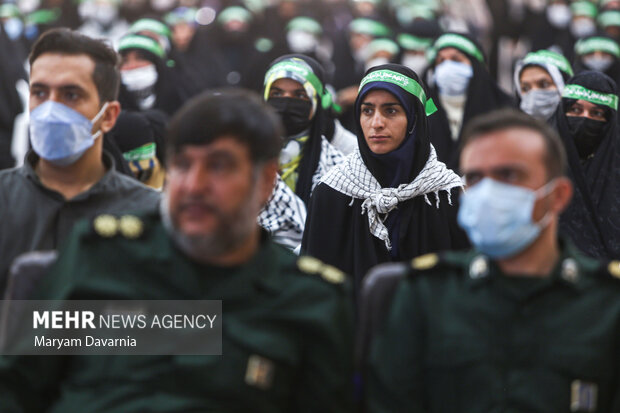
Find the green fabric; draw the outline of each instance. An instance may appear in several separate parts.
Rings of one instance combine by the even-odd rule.
[[[365,50],[368,56],[372,56],[377,53],[381,51],[385,51],[393,55],[399,54],[399,48],[398,44],[393,41],[389,39],[382,38],[380,39],[374,39],[367,45]]]
[[[359,89],[360,91],[363,86],[370,82],[386,82],[394,84],[400,87],[417,98],[421,102],[425,109],[426,115],[429,116],[437,111],[437,109],[432,99],[427,97],[421,85],[415,80],[400,73],[388,70],[377,70],[370,73],[362,79]]]
[[[158,42],[148,37],[139,35],[126,35],[119,41],[118,50],[119,52],[130,49],[140,49],[145,50],[161,58],[165,58],[165,54],[164,50]]]
[[[153,141],[152,143],[148,143],[144,145],[124,153],[123,154],[124,159],[128,161],[135,161],[146,160],[154,158],[156,154],[156,145]]]
[[[0,5],[0,18],[6,18],[17,17],[21,16],[21,13],[19,9],[15,4],[10,3],[7,3]]]
[[[53,9],[41,9],[33,12],[26,17],[26,23],[29,24],[35,24],[35,25],[52,23],[59,19],[62,13],[57,7]]]
[[[398,286],[385,319],[381,321],[370,351],[366,384],[368,411],[373,413],[402,412],[587,412],[612,412],[620,401],[618,327],[620,320],[620,280],[603,271],[598,262],[578,254],[573,247],[564,246],[560,253],[560,259],[549,277],[505,276],[496,264],[473,252],[442,254],[439,263],[426,269],[410,269]],[[597,394],[590,399],[579,391],[593,386],[597,388]]]
[[[168,26],[172,26],[177,24],[181,22],[184,22],[192,24],[196,23],[196,16],[197,10],[194,8],[188,8],[181,14],[176,12],[172,12],[167,14],[164,20]]]
[[[617,42],[611,39],[604,37],[591,37],[591,38],[579,40],[575,45],[575,52],[579,55],[583,55],[591,53],[598,51],[604,52],[616,57],[620,57],[620,47]]]
[[[620,11],[605,11],[598,16],[598,22],[601,27],[605,28],[609,26],[620,26]]]
[[[534,64],[550,64],[557,67],[561,71],[565,73],[569,76],[573,76],[573,71],[571,66],[569,62],[563,55],[553,52],[546,50],[542,50],[530,53],[526,55],[523,61],[523,65]]]
[[[594,104],[606,106],[616,111],[618,107],[618,96],[614,94],[607,94],[591,90],[579,85],[573,84],[567,84],[562,93],[562,97],[571,99],[584,100]]]
[[[419,37],[408,34],[400,34],[397,38],[398,43],[403,49],[408,50],[412,50],[423,51],[427,49],[432,46],[432,39]]]
[[[442,49],[448,47],[452,47],[457,49],[475,58],[484,64],[484,57],[481,51],[477,47],[474,43],[465,37],[457,34],[452,33],[448,33],[443,35],[439,37],[435,43],[433,48],[435,53],[439,52]]]
[[[357,18],[352,21],[349,25],[349,31],[362,34],[365,34],[376,37],[389,37],[391,34],[391,30],[385,25],[377,21],[371,19],[365,18]]]
[[[55,265],[43,280],[33,299],[61,299],[222,300],[223,318],[223,356],[154,356],[8,357],[0,358],[0,396],[3,412],[94,412],[121,413],[195,411],[199,412],[257,412],[261,413],[298,412],[350,412],[353,335],[352,305],[347,284],[333,284],[326,281],[319,274],[300,271],[295,254],[274,244],[263,234],[259,251],[244,265],[228,268],[194,264],[173,246],[157,214],[141,216],[145,232],[136,240],[119,235],[106,239],[96,234],[90,221],[78,225]],[[272,362],[272,383],[266,388],[257,388],[246,382],[247,361],[254,354]]]
[[[242,7],[235,6],[228,7],[221,11],[216,20],[221,23],[226,23],[233,20],[237,20],[243,22],[249,22],[252,18],[252,14],[246,9]]]
[[[137,33],[143,31],[147,31],[155,33],[161,36],[170,37],[171,33],[170,29],[163,23],[153,19],[144,18],[146,19],[139,19],[130,26],[129,33]]]
[[[286,27],[287,31],[295,30],[299,30],[304,31],[318,35],[322,34],[322,28],[320,24],[314,19],[307,17],[296,17],[289,21]]]
[[[596,18],[598,11],[597,7],[592,3],[588,1],[579,1],[574,3],[570,6],[573,16],[583,16],[592,18]]]

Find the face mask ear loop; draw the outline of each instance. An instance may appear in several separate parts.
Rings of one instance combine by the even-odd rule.
[[[535,191],[536,195],[536,200],[538,200],[549,195],[554,189],[551,185],[556,185],[557,178],[554,178],[539,189]],[[545,215],[535,224],[542,230],[547,227],[551,220],[551,213],[548,209]]]
[[[100,110],[91,121],[91,124],[95,124],[103,114],[107,108],[110,102],[106,102],[102,107]],[[92,135],[93,140],[97,140],[96,139],[103,134],[100,128],[96,133]]]

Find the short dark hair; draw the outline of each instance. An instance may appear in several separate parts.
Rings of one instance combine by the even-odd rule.
[[[567,158],[563,144],[559,136],[554,129],[542,121],[534,118],[529,115],[514,109],[500,109],[477,117],[471,120],[465,127],[461,141],[460,148],[460,153],[470,143],[480,137],[493,132],[516,128],[522,128],[531,130],[538,133],[543,138],[545,149],[543,159],[547,172],[548,180],[565,175],[567,164]]]
[[[184,145],[207,145],[228,134],[248,146],[251,160],[256,164],[276,159],[281,151],[283,134],[281,122],[275,111],[254,92],[242,89],[223,89],[204,93],[187,102],[173,117],[168,128],[166,146],[168,156],[178,153]]]
[[[117,100],[120,83],[120,76],[119,67],[120,61],[117,53],[109,46],[101,40],[94,39],[80,33],[64,28],[59,28],[50,30],[42,34],[33,46],[29,58],[29,62],[31,66],[38,57],[45,53],[54,53],[68,55],[79,55],[83,54],[88,56],[95,62],[95,67],[92,74],[92,78],[98,92],[100,103]]]

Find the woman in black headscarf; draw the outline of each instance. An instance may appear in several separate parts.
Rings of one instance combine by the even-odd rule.
[[[328,110],[331,104],[331,96],[324,86],[324,70],[314,58],[299,54],[290,54],[279,57],[271,63],[264,80],[264,98],[276,111],[281,117],[285,130],[284,147],[280,157],[280,174],[285,183],[307,204],[312,191],[324,174],[331,168],[344,160],[343,153],[335,145],[343,149],[356,141],[352,133],[348,138],[345,133],[334,136],[334,119],[330,115]]]
[[[616,83],[610,78],[599,72],[585,71],[570,79],[564,89],[562,101],[550,122],[558,131],[564,143],[568,157],[569,175],[575,184],[575,193],[572,201],[567,210],[561,216],[560,231],[588,255],[599,258],[617,259],[620,255],[620,146],[618,142],[617,114],[618,100]]]
[[[347,157],[345,162],[331,170],[316,188],[311,200],[302,245],[302,253],[316,257],[352,275],[357,292],[364,275],[371,267],[382,262],[402,260],[433,251],[465,247],[467,243],[464,233],[457,227],[455,199],[462,185],[461,179],[436,158],[435,150],[431,144],[427,118],[436,108],[418,77],[412,70],[397,64],[387,64],[370,68],[361,82],[360,90],[354,106],[359,148]]]
[[[432,132],[432,142],[436,149],[439,159],[454,169],[458,168],[458,148],[462,130],[468,121],[478,115],[503,107],[515,107],[515,102],[511,97],[500,89],[487,70],[484,55],[480,46],[473,38],[466,34],[450,32],[444,34],[437,39],[433,47],[435,55],[432,65],[432,76],[429,76],[430,94],[437,105],[438,109],[437,113],[429,118]]]

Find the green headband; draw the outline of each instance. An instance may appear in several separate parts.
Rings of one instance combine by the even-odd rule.
[[[424,106],[426,115],[429,116],[437,111],[437,109],[431,97],[427,99],[424,88],[415,80],[403,74],[389,70],[378,70],[370,73],[362,79],[358,92],[368,83],[373,82],[385,82],[394,84],[400,87],[417,98],[422,104]]]
[[[250,11],[242,7],[236,6],[231,6],[221,11],[221,12],[217,18],[218,22],[222,23],[226,23],[233,20],[237,20],[243,22],[247,22],[252,19],[252,15]]]
[[[385,25],[381,23],[371,19],[363,18],[359,18],[352,21],[349,26],[349,30],[356,33],[367,34],[376,37],[389,37],[391,34],[391,30]]]
[[[523,61],[523,65],[536,64],[548,64],[552,65],[556,67],[563,72],[570,76],[573,76],[573,71],[571,66],[568,60],[563,56],[557,53],[546,50],[541,50],[536,52],[530,53],[525,57]]]
[[[581,1],[573,3],[570,7],[573,16],[584,16],[594,18],[596,18],[598,11],[597,7],[593,4],[588,1]]]
[[[432,45],[432,40],[427,38],[418,37],[408,34],[401,34],[396,38],[401,47],[406,50],[425,50]]]
[[[320,24],[315,20],[311,18],[305,17],[295,17],[287,24],[286,29],[288,31],[295,30],[299,30],[311,33],[319,36],[322,32],[322,28]]]
[[[457,34],[450,33],[442,35],[438,38],[434,45],[434,49],[435,53],[444,48],[449,47],[453,47],[469,55],[474,57],[482,63],[484,63],[484,57],[482,53],[474,43],[470,40],[463,36]]]
[[[8,3],[0,5],[0,18],[4,18],[19,17],[21,14],[20,9],[15,5],[11,3]]]
[[[125,35],[120,41],[118,47],[119,52],[129,49],[140,49],[145,50],[161,58],[165,58],[165,54],[164,49],[160,46],[158,42],[148,37],[139,35]]]
[[[591,37],[591,38],[579,40],[575,46],[575,52],[579,55],[583,55],[591,53],[598,51],[604,52],[612,55],[616,57],[620,57],[620,46],[613,40],[603,37]]]
[[[304,65],[291,60],[286,60],[284,61],[274,64],[266,73],[264,84],[277,79],[273,76],[281,76],[278,74],[289,72],[296,74],[310,83],[318,95],[322,97],[323,91],[323,84],[316,75],[312,72],[311,68],[304,67]],[[282,76],[276,78],[282,78]]]
[[[152,142],[123,153],[124,159],[129,162],[134,161],[148,160],[149,159],[155,158],[156,154],[156,143]]]
[[[163,23],[153,19],[140,19],[131,25],[129,32],[132,33],[137,33],[143,31],[149,31],[157,34],[161,36],[170,37],[171,35],[170,29]]]
[[[599,15],[598,20],[599,25],[604,28],[610,26],[620,26],[620,11],[605,11]]]
[[[395,55],[399,53],[399,46],[393,41],[389,39],[383,38],[378,39],[374,39],[367,45],[365,50],[368,56],[374,56],[377,52],[381,51],[385,51],[391,54],[391,55]]]
[[[615,94],[608,94],[590,90],[582,86],[574,84],[566,85],[562,93],[562,97],[564,98],[580,100],[585,100],[594,104],[606,106],[616,111],[618,107],[618,96]]]

